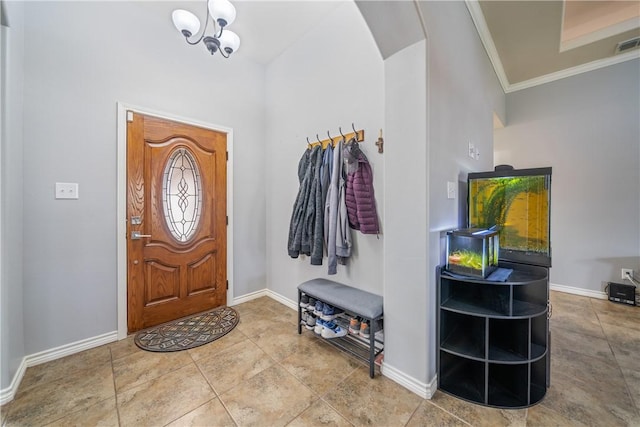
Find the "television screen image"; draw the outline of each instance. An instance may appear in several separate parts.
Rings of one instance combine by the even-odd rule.
[[[506,166],[498,166],[495,171],[468,174],[468,226],[475,228],[488,228],[496,226],[499,231],[500,260],[545,266],[551,266],[550,224],[550,202],[551,168],[516,169]]]

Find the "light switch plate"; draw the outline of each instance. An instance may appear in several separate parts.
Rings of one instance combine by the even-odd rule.
[[[447,182],[447,198],[450,199],[455,199],[456,195],[456,183],[454,182],[449,182],[451,181]]]
[[[55,183],[55,199],[79,199],[78,190],[78,183]]]

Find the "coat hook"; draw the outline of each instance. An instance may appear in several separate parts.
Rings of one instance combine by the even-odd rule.
[[[343,139],[346,139],[345,135],[342,133],[341,127],[339,127],[339,132]]]
[[[318,136],[318,134],[316,134],[316,136],[318,143],[320,143],[321,146],[322,144]]]
[[[328,130],[327,133],[328,137],[331,142],[331,145],[333,145],[333,139],[330,135],[330,133]]]
[[[356,134],[356,139],[357,137],[357,132],[355,128],[353,121],[352,124],[352,128],[355,134]]]
[[[377,141],[375,143],[376,146],[378,146],[378,151],[379,153],[383,153],[383,147],[384,141],[382,135],[382,129],[380,129],[379,137]]]
[[[311,145],[308,137],[306,137],[306,139],[309,147]]]

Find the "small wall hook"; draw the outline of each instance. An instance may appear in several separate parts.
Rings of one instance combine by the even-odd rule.
[[[375,143],[375,144],[378,148],[378,153],[383,153],[383,147],[384,141],[382,135],[382,129],[380,129],[379,136],[378,140]]]

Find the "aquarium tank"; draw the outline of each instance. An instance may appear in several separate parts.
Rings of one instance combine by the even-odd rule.
[[[509,165],[496,166],[493,172],[468,173],[468,228],[489,228],[494,227],[499,231],[500,260],[551,267],[550,224],[551,168],[515,169]]]
[[[447,271],[457,274],[485,278],[497,268],[499,248],[498,231],[487,229],[470,228],[472,229],[460,229],[448,231],[446,245],[447,258],[445,267]]]

